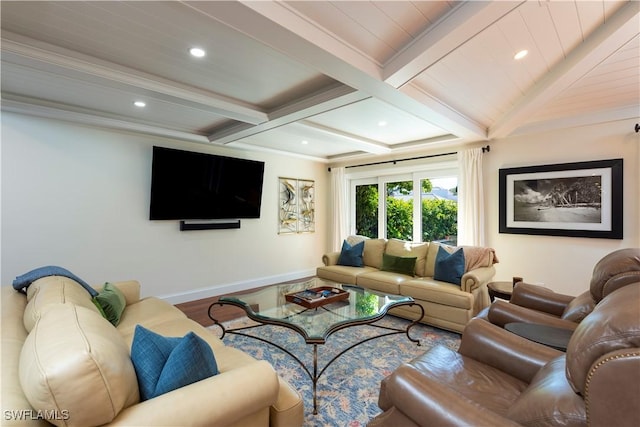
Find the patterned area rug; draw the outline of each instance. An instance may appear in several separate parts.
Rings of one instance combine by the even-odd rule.
[[[438,344],[457,350],[461,335],[424,325],[416,325],[411,331],[412,338],[420,339],[420,347],[408,339],[404,333],[375,339],[355,347],[342,355],[324,371],[317,384],[317,397],[318,415],[313,415],[313,386],[312,381],[302,367],[285,352],[258,340],[228,333],[224,338],[225,344],[242,350],[256,358],[269,361],[281,377],[285,379],[303,395],[305,407],[305,426],[310,427],[328,426],[361,427],[381,412],[377,405],[380,381],[395,370],[400,365],[423,353],[431,347]],[[308,370],[313,373],[313,345],[307,345],[299,334],[286,328],[268,325],[242,331],[247,334],[256,335],[276,343],[293,353],[306,365]],[[318,371],[322,370],[332,358],[357,341],[387,332],[379,328],[365,325],[346,328],[331,335],[325,345],[318,346]],[[397,328],[405,328],[409,321],[388,315],[377,324]],[[249,326],[255,323],[245,317],[225,324],[226,329]],[[219,329],[213,325],[212,330],[219,333]]]

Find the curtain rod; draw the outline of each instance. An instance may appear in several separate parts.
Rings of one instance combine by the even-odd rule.
[[[398,162],[416,160],[423,159],[432,158],[451,155],[457,154],[457,152],[447,152],[449,153],[444,153],[429,155],[420,156],[408,158],[392,160],[382,161],[363,164],[357,165],[345,166],[345,168],[351,168],[368,166],[384,164],[391,163],[395,164]],[[482,153],[490,152],[490,146],[488,145],[482,148]],[[330,173],[331,169],[329,166],[328,170]]]

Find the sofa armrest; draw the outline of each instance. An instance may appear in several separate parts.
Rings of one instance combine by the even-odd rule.
[[[338,260],[341,252],[337,251],[333,252],[327,253],[322,256],[322,260],[325,266],[336,265],[337,265]]]
[[[277,374],[267,361],[257,361],[241,368],[231,370],[131,406],[122,411],[109,425],[114,426],[151,426],[202,425],[214,426],[219,425],[229,425],[262,409],[268,413],[268,408],[277,400],[279,385]]]
[[[406,364],[399,367],[392,375],[387,385],[393,406],[418,425],[426,427],[439,426],[481,425],[490,426],[517,426],[520,425],[496,413],[489,411],[470,401],[458,393],[442,384],[424,376],[412,366]],[[424,414],[429,414],[428,420]]]
[[[491,281],[495,274],[495,267],[492,266],[488,267],[480,267],[469,271],[463,274],[461,281],[461,288],[463,291],[470,292],[485,285]]]
[[[518,283],[514,288],[510,302],[514,304],[551,314],[558,317],[562,316],[563,312],[574,297],[567,295],[557,293],[550,289],[545,287],[526,283]]]
[[[565,354],[561,351],[536,343],[505,330],[482,319],[474,318],[465,327],[458,352],[463,355],[494,367],[530,384],[534,375],[547,363],[557,357]]]
[[[139,282],[135,280],[126,281],[112,282],[112,286],[113,285],[120,290],[124,294],[127,306],[134,303],[139,301],[141,295],[140,293],[141,287]],[[104,284],[91,286],[99,292],[103,289]]]

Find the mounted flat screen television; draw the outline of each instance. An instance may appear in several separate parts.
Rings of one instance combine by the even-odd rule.
[[[264,168],[263,162],[180,150],[153,146],[150,208],[150,220],[230,219],[251,218],[260,218]]]

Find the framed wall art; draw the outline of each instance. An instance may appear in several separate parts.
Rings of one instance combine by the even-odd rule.
[[[499,169],[499,232],[502,233],[623,239],[623,159],[610,159],[606,160]]]
[[[313,180],[308,180],[292,178],[281,178],[279,180],[279,234],[302,233],[315,231],[315,185]]]

